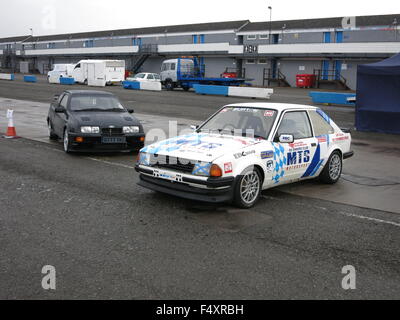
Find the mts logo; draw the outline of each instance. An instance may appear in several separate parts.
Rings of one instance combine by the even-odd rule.
[[[303,150],[305,151],[301,151],[291,152],[287,154],[287,166],[305,163],[308,163],[310,160],[310,151],[308,150]]]

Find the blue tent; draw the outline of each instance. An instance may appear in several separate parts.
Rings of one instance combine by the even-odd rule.
[[[400,134],[400,53],[390,58],[376,63],[363,65],[358,65],[357,80],[356,117],[356,128],[360,131],[372,131],[385,133]]]

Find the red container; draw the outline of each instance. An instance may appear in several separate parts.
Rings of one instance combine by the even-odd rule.
[[[315,82],[315,75],[311,74],[298,74],[300,75],[296,75],[296,86],[299,88],[310,88],[314,86]]]

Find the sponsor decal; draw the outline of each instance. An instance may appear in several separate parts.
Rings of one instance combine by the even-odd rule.
[[[287,166],[297,165],[306,164],[310,162],[310,150],[306,150],[302,151],[296,151],[287,153]]]
[[[267,160],[266,168],[268,173],[269,173],[273,172],[274,168],[274,164],[273,160],[269,160],[268,162]]]
[[[339,141],[344,141],[349,140],[349,136],[345,134],[341,133],[337,134],[336,135],[333,139],[334,142]]]
[[[243,157],[245,157],[252,154],[255,154],[255,150],[250,150],[252,151],[242,151],[244,152],[234,154],[235,159],[239,159]]]
[[[272,151],[264,151],[262,152],[261,153],[261,159],[269,159],[274,157],[274,152]]]
[[[225,163],[224,166],[224,171],[227,175],[227,173],[231,173],[233,172],[233,168],[232,163]]]
[[[268,110],[264,112],[264,117],[273,117],[275,115],[275,111],[272,111]]]
[[[252,108],[247,108],[241,107],[243,108],[238,107],[240,108],[233,108],[233,111],[238,112],[249,112],[254,113],[258,112],[258,109]]]

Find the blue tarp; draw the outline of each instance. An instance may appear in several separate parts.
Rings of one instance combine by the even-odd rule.
[[[356,128],[360,131],[372,131],[385,133],[400,134],[400,53],[390,58],[376,63],[363,65],[358,65],[357,80],[356,117]]]

